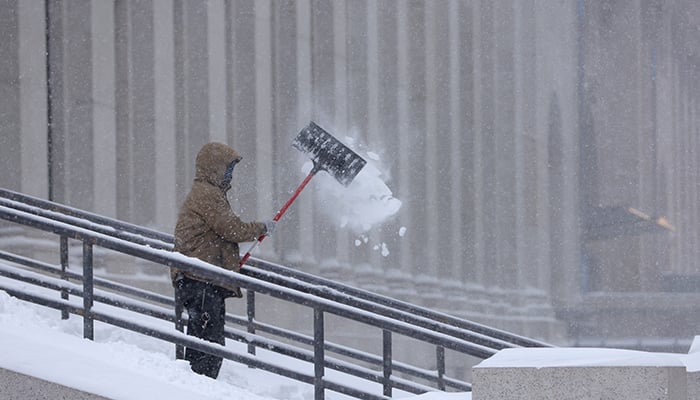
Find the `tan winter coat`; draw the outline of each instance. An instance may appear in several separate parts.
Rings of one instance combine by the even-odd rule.
[[[241,157],[230,147],[221,143],[208,143],[203,146],[196,158],[196,172],[193,185],[180,209],[175,230],[175,250],[185,255],[195,257],[211,264],[233,271],[239,271],[240,256],[238,243],[254,240],[265,233],[264,223],[255,222],[245,223],[232,211],[225,193],[230,189],[230,183],[225,181],[224,177],[227,166],[234,161],[239,161]],[[171,273],[173,284],[180,273],[190,278],[207,281],[192,274],[172,268]],[[224,287],[233,291],[235,296],[241,297],[240,289],[232,284]]]

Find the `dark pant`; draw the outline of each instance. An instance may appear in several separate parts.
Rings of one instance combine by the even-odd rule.
[[[187,278],[184,278],[178,281],[179,298],[188,313],[187,334],[212,342],[224,345],[225,341],[224,333],[225,317],[225,299],[231,291],[204,282]],[[222,357],[212,355],[190,348],[185,349],[185,359],[190,362],[191,368],[194,372],[216,379],[223,361]]]

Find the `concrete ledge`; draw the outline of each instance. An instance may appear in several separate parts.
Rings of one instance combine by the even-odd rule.
[[[700,371],[696,371],[690,372],[690,370],[687,374],[687,399],[690,400],[700,399]]]
[[[585,399],[608,400],[687,400],[687,375],[686,368],[677,356],[615,349],[505,349],[474,367],[472,381],[473,387],[472,400],[578,400]]]
[[[688,400],[693,400],[700,399],[700,336],[695,336],[687,355],[682,358],[687,370],[687,382]]]
[[[0,368],[0,399],[7,400],[25,400],[27,399],[38,400],[102,400],[106,398],[47,381],[31,376]]]

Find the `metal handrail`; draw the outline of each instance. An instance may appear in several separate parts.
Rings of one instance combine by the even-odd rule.
[[[172,308],[175,301],[170,297],[110,281],[105,279],[94,278],[95,286],[114,290],[122,294],[131,295]],[[4,268],[0,263],[0,275],[25,282],[80,296],[83,292],[79,288],[67,286],[61,281],[42,279],[42,275],[33,275],[27,276],[12,269]],[[56,266],[0,250],[0,259],[55,275],[60,275],[75,280],[82,280],[82,275],[69,271],[62,271]],[[158,317],[172,322],[175,317],[170,313],[166,315],[162,310],[156,310],[148,304],[136,302],[125,302],[96,294],[95,298],[106,304],[117,306],[122,306],[126,309],[138,311],[142,314]],[[363,352],[331,343],[326,341],[325,349],[330,352],[355,359],[376,366],[382,366],[382,359],[372,354]],[[306,345],[313,345],[313,338],[296,332],[253,321],[255,330],[268,333]],[[437,377],[429,371],[394,361],[393,370],[427,381],[436,381]],[[227,331],[225,336],[231,339],[244,342],[276,352],[279,348],[269,342],[263,344],[258,340],[250,340],[250,335],[237,334]],[[469,390],[470,386],[464,382],[447,377],[443,377],[444,381],[453,388],[460,390]],[[227,313],[225,321],[245,326],[249,323],[244,318]],[[399,390],[403,386],[393,386]],[[289,355],[289,350],[283,353]]]
[[[544,347],[548,344],[427,309],[263,260],[252,258],[243,270],[244,274],[227,275],[219,268],[212,269],[210,265],[195,260],[194,265],[187,265],[193,260],[171,253],[173,239],[171,235],[5,189],[0,189],[0,218],[51,231],[61,236],[62,249],[65,245],[65,238],[69,237],[83,241],[84,262],[87,254],[91,260],[92,246],[96,245],[165,265],[192,271],[215,282],[232,282],[247,289],[249,302],[248,320],[227,314],[227,321],[248,326],[248,335],[238,335],[227,330],[227,337],[241,341],[258,330],[313,346],[316,353],[322,354],[326,350],[377,366],[384,369],[384,395],[390,395],[393,387],[415,392],[416,386],[402,384],[394,379],[393,370],[435,383],[442,391],[447,386],[461,390],[470,390],[470,384],[444,376],[444,352],[446,348],[485,359],[502,348],[523,346],[532,347]],[[377,326],[384,330],[384,354],[380,357],[324,341],[322,329],[311,337],[256,322],[254,314],[255,291],[314,308],[317,324],[322,326],[323,314],[330,312],[346,318]],[[391,333],[407,335],[435,345],[438,365],[438,371],[429,371],[396,362],[391,359]],[[134,288],[90,276],[98,285],[145,298],[156,295],[155,301],[170,306],[174,304],[172,300],[162,295],[144,293]],[[320,361],[315,359],[317,380],[323,382],[321,365],[332,368],[348,368],[320,356]],[[63,279],[82,279],[82,275],[63,270]],[[83,306],[88,310],[94,296],[88,292]],[[294,350],[271,346],[284,353],[302,354]],[[261,341],[248,341],[251,354]],[[323,384],[330,389],[326,381],[317,388],[317,396],[321,396]],[[6,252],[0,252],[0,257],[12,261]],[[22,264],[37,267],[29,260],[23,259]],[[182,321],[175,315],[176,326],[182,326]],[[365,379],[376,380],[381,378],[364,375]],[[385,325],[386,318],[397,323]],[[309,301],[305,296],[309,296],[321,302]],[[298,298],[290,294],[295,293],[305,295]],[[99,301],[105,301],[104,297],[94,297]],[[64,297],[70,292],[63,288]],[[86,331],[91,328],[86,322]],[[350,371],[356,375],[362,372]]]
[[[0,187],[0,198],[12,200],[29,205],[32,205],[48,211],[53,211],[68,216],[111,227],[113,232],[128,232],[137,234],[148,238],[172,243],[172,236],[164,233],[137,225],[104,216],[61,204]]]
[[[164,330],[150,325],[146,325],[97,310],[91,310],[86,312],[84,308],[62,299],[57,299],[33,293],[26,292],[0,282],[0,290],[4,290],[13,296],[23,300],[59,310],[65,310],[73,314],[80,315],[95,321],[99,321],[173,343],[180,344],[207,353],[219,356],[224,358],[306,383],[317,384],[314,376],[278,366],[261,360],[257,358],[240,354],[221,346],[197,339],[174,330]],[[347,387],[340,388],[337,384],[326,383],[324,387],[359,398],[365,398],[373,400],[387,400],[389,397],[370,394]]]
[[[252,258],[242,271],[250,277],[271,283],[378,315],[385,316],[444,335],[440,340],[453,338],[463,340],[473,346],[458,350],[477,357],[486,358],[501,348],[521,346],[550,346],[543,343],[403,302],[269,262]],[[153,230],[15,192],[0,188],[0,205],[28,214],[87,231],[168,252],[172,249],[173,236]],[[391,354],[386,352],[386,348],[391,342],[391,331],[385,331],[385,352],[383,358],[324,342],[324,349],[381,367],[391,375],[391,369],[438,383],[439,388],[444,389],[445,384],[454,387],[469,388],[469,384],[444,376],[444,347],[436,342],[438,367],[437,374],[424,373],[418,368],[394,362],[386,363],[386,358],[391,359]],[[250,302],[248,321],[227,314],[227,321],[248,326],[248,333],[254,333],[258,330],[312,345],[315,338],[300,335],[283,329],[263,325],[254,320],[254,291],[248,288]],[[67,272],[63,278],[76,278]],[[254,352],[254,343],[249,348]],[[390,386],[384,392],[390,392]],[[125,286],[119,289],[128,290]],[[99,284],[107,283],[101,280]]]
[[[262,281],[256,278],[223,270],[202,261],[164,250],[150,248],[87,230],[0,206],[0,218],[47,231],[63,236],[83,241],[84,245],[93,246],[95,245],[163,265],[193,273],[218,285],[232,284],[261,293],[336,314],[359,322],[368,323],[381,328],[386,328],[399,333],[406,333],[416,338],[437,344],[450,336],[419,327],[415,327],[403,321],[393,321],[380,317],[375,314],[310,294],[276,284]],[[454,339],[445,343],[445,347],[477,356],[487,357],[494,354],[496,350],[460,339]]]
[[[248,264],[244,266],[242,272],[266,281],[272,281],[285,286],[295,285],[301,290],[314,290],[316,295],[327,298],[334,297],[339,300],[339,292],[349,296],[347,301],[354,301],[356,306],[362,308],[366,305],[380,314],[382,310],[388,310],[396,316],[396,312],[405,312],[400,316],[415,323],[445,332],[452,332],[459,337],[470,336],[478,343],[497,349],[508,347],[553,347],[550,344],[453,316],[358,288],[274,263],[251,257]],[[3,198],[39,207],[28,212],[46,215],[45,209],[57,212],[52,218],[67,222],[64,214],[84,222],[81,226],[91,229],[98,229],[100,225],[107,225],[98,231],[106,234],[149,245],[154,248],[171,249],[174,236],[140,226],[127,223],[5,189],[0,189],[0,205]],[[302,282],[308,285],[302,287]]]
[[[401,321],[388,321],[371,313],[325,299],[243,275],[232,273],[213,267],[208,264],[161,249],[155,249],[104,234],[3,206],[0,209],[0,218],[82,241],[84,253],[83,284],[83,314],[85,319],[84,336],[92,338],[92,302],[101,298],[94,296],[92,285],[92,246],[99,246],[165,265],[193,272],[220,284],[226,281],[233,282],[239,286],[275,297],[307,306],[313,308],[317,320],[314,339],[314,348],[316,371],[314,382],[321,397],[324,388],[346,392],[341,386],[327,382],[323,378],[323,368],[328,365],[323,356],[325,345],[323,338],[323,315],[328,312],[379,327],[387,331],[407,335],[431,343],[467,353],[476,353],[486,356],[493,354],[493,350],[464,341],[451,339],[445,335],[422,328],[417,328]]]
[[[119,295],[110,294],[96,289],[94,293],[94,301],[163,320],[172,323],[175,319],[171,308],[164,308],[135,300]],[[55,278],[47,277],[41,274],[28,271],[22,271],[0,264],[0,276],[58,291],[63,289],[72,295],[83,296],[83,290],[79,285]],[[251,335],[243,331],[226,327],[225,332],[227,338],[246,343],[252,343],[259,347],[304,361],[313,362],[313,354],[308,351],[255,335]],[[325,359],[326,367],[340,371],[371,381],[381,383],[379,374],[360,367],[354,366],[329,357]],[[410,392],[420,393],[431,389],[427,386],[422,387],[412,384],[407,384],[401,380],[393,379],[393,387]],[[10,287],[4,288],[14,294],[17,290]],[[469,387],[461,383],[461,388],[465,390]],[[458,388],[460,382],[455,382]],[[4,286],[0,281],[0,287]]]

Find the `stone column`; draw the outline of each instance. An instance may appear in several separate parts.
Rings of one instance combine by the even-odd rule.
[[[468,234],[472,209],[471,199],[473,195],[471,186],[468,182],[473,170],[471,163],[472,148],[467,144],[472,134],[468,119],[471,115],[471,108],[463,89],[472,78],[470,71],[465,68],[471,61],[468,54],[471,35],[467,28],[466,4],[458,1],[450,1],[447,7],[448,34],[447,43],[447,51],[449,83],[444,94],[450,103],[445,107],[447,114],[443,118],[449,122],[449,138],[445,139],[446,148],[445,153],[449,154],[449,165],[446,165],[447,175],[443,177],[441,186],[447,201],[445,208],[445,218],[451,223],[442,229],[444,233],[443,242],[446,263],[443,276],[440,276],[441,281],[446,282],[451,304],[448,308],[453,312],[463,312],[467,301],[465,286],[468,281],[464,269],[473,267],[469,254],[474,238]]]
[[[173,233],[179,204],[178,198],[189,188],[177,186],[178,165],[183,164],[193,163],[193,160],[177,159],[175,101],[174,8],[169,0],[154,0],[153,5],[154,10],[153,33],[155,46],[153,55],[155,75],[154,80],[154,125],[155,167],[155,180],[154,193],[156,201],[155,216],[155,226],[159,229],[169,233]]]
[[[673,102],[668,99],[672,99],[673,81],[672,40],[672,30],[671,13],[663,12],[655,20],[658,25],[656,34],[655,51],[656,62],[654,71],[651,107],[654,111],[653,120],[653,128],[655,135],[655,145],[657,149],[656,167],[655,171],[656,189],[654,194],[655,202],[655,209],[654,214],[666,216],[674,225],[677,221],[673,211],[671,191],[672,182],[670,170],[673,162],[672,147],[674,133]],[[662,254],[657,254],[659,264],[668,266],[668,271],[673,271],[673,264],[671,256],[673,252],[673,234],[664,239],[664,248]],[[650,15],[655,16],[655,12]]]
[[[276,212],[274,203],[275,195],[273,177],[273,171],[276,165],[276,161],[274,157],[274,137],[273,124],[274,120],[273,107],[273,87],[272,28],[272,15],[271,4],[269,0],[255,2],[256,21],[254,34],[255,38],[255,51],[254,55],[255,69],[255,154],[255,208],[249,211],[247,220],[260,220],[272,218]],[[274,252],[274,248],[271,244],[260,248],[260,254],[267,254],[271,256]]]
[[[272,79],[273,83],[273,113],[271,117],[274,132],[273,173],[274,178],[273,209],[264,211],[270,219],[286,202],[303,179],[301,168],[304,157],[291,146],[292,140],[308,120],[303,121],[296,116],[303,108],[298,103],[299,90],[298,83],[298,64],[300,60],[299,49],[302,45],[298,36],[299,28],[297,22],[299,5],[294,0],[272,1],[273,61]],[[300,218],[302,198],[298,198],[279,222],[273,240],[278,256],[286,263],[290,261],[298,262]],[[302,196],[309,196],[312,191],[307,191]]]
[[[196,156],[201,147],[210,140],[209,85],[209,60],[207,2],[174,2],[174,13],[175,43],[174,49],[175,65],[176,153],[180,164],[177,170],[177,187],[187,188],[179,194],[178,203],[183,199],[194,178],[194,165]],[[237,177],[234,173],[234,182]]]
[[[332,117],[329,116],[331,133],[339,140],[344,141],[349,134],[350,125],[358,122],[352,118],[352,89],[358,89],[362,91],[363,83],[353,81],[348,75],[354,72],[351,53],[352,49],[353,28],[359,28],[349,24],[347,19],[353,6],[344,2],[335,4],[332,10],[331,21],[333,28],[333,57],[332,61],[333,75],[334,110]],[[348,233],[345,229],[341,229],[334,219],[327,219],[328,229],[333,232],[335,239],[330,254],[327,254],[321,262],[321,266],[324,276],[340,280],[347,279],[349,271],[343,271],[349,259]],[[363,6],[363,0],[355,1],[354,8]],[[356,24],[362,25],[367,21],[357,21]]]
[[[492,274],[496,265],[495,224],[495,200],[494,196],[495,168],[493,136],[494,110],[495,106],[494,95],[494,58],[492,41],[494,36],[493,11],[491,3],[486,1],[482,1],[474,7],[474,80],[475,84],[473,93],[475,108],[474,130],[475,134],[474,148],[475,154],[475,182],[474,189],[476,194],[475,203],[475,221],[476,247],[475,252],[476,270],[475,279],[487,287],[495,284]]]
[[[450,130],[450,92],[449,15],[448,2],[441,2],[425,7],[425,52],[425,148],[416,150],[425,152],[425,162],[423,167],[425,175],[424,187],[425,193],[425,221],[426,257],[422,272],[425,286],[424,299],[429,307],[442,307],[445,296],[445,291],[455,280],[451,277],[450,242],[449,234],[454,221],[450,214],[450,180],[451,172]]]
[[[545,21],[557,21],[548,25],[537,23],[537,40],[535,50],[538,60],[535,94],[537,114],[536,119],[536,147],[537,193],[545,193],[549,195],[536,197],[537,201],[536,207],[532,209],[538,216],[536,223],[542,240],[538,246],[540,264],[537,268],[537,287],[550,294],[556,302],[576,301],[580,293],[581,265],[579,230],[579,192],[580,178],[579,166],[594,167],[589,161],[583,162],[578,148],[582,132],[576,103],[566,99],[578,98],[577,75],[579,64],[576,39],[577,8],[571,4],[563,4],[557,7],[537,2],[535,12],[536,17]]]
[[[226,73],[226,60],[227,56],[226,41],[226,20],[224,0],[206,0],[207,29],[208,84],[207,93],[208,91],[209,132],[211,141],[227,143],[228,136],[227,131],[226,101],[227,96]]]
[[[547,239],[538,208],[538,183],[541,179],[540,162],[538,158],[539,134],[536,124],[538,87],[537,82],[537,39],[536,30],[538,17],[533,2],[516,2],[516,37],[515,56],[516,90],[519,94],[515,97],[515,126],[517,151],[516,168],[518,172],[517,187],[518,198],[516,215],[517,215],[518,270],[517,277],[518,287],[536,288],[547,292],[549,287],[543,286],[539,278],[547,264],[542,257],[542,248],[546,247]]]
[[[92,34],[92,95],[94,100],[93,111],[93,131],[94,141],[93,152],[95,161],[94,166],[94,175],[95,179],[94,192],[95,199],[94,212],[116,218],[119,195],[116,193],[117,183],[117,143],[115,94],[116,88],[115,65],[115,7],[113,1],[91,2],[92,9],[90,21]],[[150,191],[151,189],[142,188],[141,191]]]
[[[489,240],[494,246],[496,266],[491,272],[495,285],[507,291],[514,289],[517,278],[517,233],[516,213],[517,209],[516,186],[518,173],[516,167],[516,138],[514,118],[515,114],[515,67],[514,63],[515,43],[515,29],[514,2],[502,1],[493,4],[494,54],[494,132],[493,144],[494,158],[493,163],[495,167],[494,182],[484,182],[489,186],[493,185],[494,217],[495,240]]]
[[[410,137],[414,135],[415,129],[411,121],[409,69],[409,45],[411,40],[409,36],[410,16],[409,2],[400,2],[396,4],[397,48],[396,61],[397,73],[397,120],[398,134],[396,135],[397,149],[396,153],[399,158],[397,174],[397,189],[398,197],[404,201],[399,217],[399,225],[407,227],[407,234],[400,243],[400,254],[398,258],[397,273],[388,279],[398,283],[402,281],[401,292],[395,294],[401,298],[413,300],[415,295],[413,276],[419,275],[419,272],[414,270],[414,247],[411,242],[420,242],[420,229],[413,222],[412,214],[415,202],[408,200],[418,195],[411,192],[412,172],[416,165],[421,165],[418,160],[412,160]]]
[[[255,3],[247,1],[234,1],[227,3],[229,11],[228,20],[230,44],[228,48],[229,54],[229,93],[228,112],[229,118],[227,126],[230,131],[229,143],[242,155],[243,159],[236,167],[233,178],[232,205],[246,218],[254,212],[255,196],[255,137],[256,133],[255,98],[255,81],[257,77],[255,71]]]
[[[429,281],[434,275],[431,270],[432,260],[429,260],[422,246],[429,240],[426,229],[429,222],[427,218],[427,209],[433,206],[425,203],[427,171],[426,157],[427,149],[426,137],[427,133],[425,101],[425,94],[427,89],[425,48],[426,44],[425,19],[426,4],[422,2],[408,2],[403,10],[399,24],[399,37],[401,50],[399,56],[399,83],[405,91],[400,91],[400,116],[402,127],[399,137],[402,161],[400,165],[399,198],[404,199],[404,209],[407,213],[405,225],[411,230],[410,237],[406,242],[410,256],[406,263],[402,263],[402,268],[406,268],[413,274],[413,280],[417,287],[416,296],[424,292],[429,295],[431,291]]]
[[[20,96],[19,77],[20,73],[19,56],[20,37],[17,10],[17,1],[8,1],[0,10],[0,33],[4,39],[0,43],[0,52],[5,56],[0,59],[0,87],[5,94],[0,99],[0,140],[0,165],[4,171],[9,172],[0,175],[0,186],[16,190],[21,190],[21,137],[20,104],[16,101]]]
[[[306,126],[311,119],[316,117],[313,112],[313,98],[314,94],[312,80],[313,63],[312,55],[313,49],[311,45],[312,29],[312,0],[301,0],[297,2],[296,15],[298,45],[297,56],[297,93],[298,98],[297,123],[300,128]],[[299,261],[303,261],[305,265],[312,265],[317,262],[315,250],[316,246],[315,235],[316,215],[314,211],[315,197],[310,187],[297,201],[298,216],[299,220],[298,229],[298,236]],[[302,180],[304,175],[300,174]]]
[[[67,2],[49,2],[49,60],[51,67],[50,73],[52,122],[52,162],[53,192],[54,200],[84,209],[91,210],[94,204],[93,133],[92,71],[91,2],[84,0]]]
[[[47,90],[45,18],[46,12],[43,3],[33,2],[5,1],[0,9],[0,34],[4,38],[0,44],[0,53],[4,55],[0,60],[0,91],[4,94],[0,100],[0,168],[6,172],[0,175],[0,187],[6,188],[45,198],[48,194],[47,143]]]
[[[395,196],[403,202],[405,199],[400,187],[406,184],[407,175],[402,177],[401,168],[409,164],[405,147],[400,138],[408,128],[408,124],[404,120],[406,116],[407,93],[401,85],[401,79],[405,74],[405,56],[405,28],[400,26],[405,23],[405,16],[399,16],[404,12],[402,2],[369,2],[370,16],[368,23],[370,46],[368,50],[370,86],[369,131],[377,133],[370,138],[370,143],[375,144],[383,151],[382,155],[387,165],[391,179],[388,183]],[[411,247],[410,242],[415,232],[408,222],[409,208],[405,202],[397,216],[389,223],[383,226],[382,240],[386,242],[391,254],[384,258],[386,283],[392,296],[403,298],[414,296],[411,267],[409,263]],[[398,234],[403,227],[406,232],[402,235]],[[376,100],[376,107],[372,106]]]
[[[459,18],[459,74],[461,78],[458,85],[460,106],[458,134],[460,138],[459,146],[461,157],[458,168],[462,171],[457,182],[452,184],[462,189],[459,205],[462,218],[461,234],[459,236],[462,245],[454,249],[460,252],[455,256],[461,261],[460,275],[465,282],[466,290],[465,294],[469,300],[469,308],[472,313],[479,308],[477,304],[482,296],[483,284],[481,271],[482,265],[478,262],[477,253],[477,248],[479,241],[477,234],[477,222],[479,217],[477,211],[477,202],[478,190],[476,178],[478,151],[476,144],[476,124],[478,99],[476,95],[477,88],[476,75],[478,71],[477,56],[479,52],[477,45],[478,29],[479,23],[474,19],[477,14],[475,3],[466,3],[460,2],[457,14]]]
[[[336,33],[334,25],[334,9],[342,4],[324,1],[313,0],[311,4],[311,60],[312,74],[311,78],[312,96],[312,119],[317,123],[333,131],[338,99],[335,86],[336,76],[336,63],[343,60],[337,60],[335,41]],[[315,205],[314,212],[314,222],[312,234],[315,239],[316,253],[319,258],[319,269],[331,268],[334,262],[338,239],[336,225],[324,213],[323,208],[328,206],[320,203]]]
[[[21,154],[21,186],[17,188],[23,193],[45,198],[48,194],[47,129],[46,41],[45,30],[45,21],[46,11],[43,2],[24,2],[18,1],[16,6],[17,28],[18,34],[13,42],[12,35],[3,35],[4,41],[18,45],[18,57],[14,58],[19,68],[18,80],[19,96],[5,95],[5,101],[19,102],[19,115],[7,116],[11,118],[19,117],[19,129],[21,140],[21,152],[13,151]],[[2,52],[11,64],[14,59],[2,50]],[[15,159],[12,154],[3,154],[2,158]],[[12,134],[3,130],[2,136],[12,137]],[[12,145],[1,144],[0,147],[13,149]],[[4,171],[13,171],[11,164],[6,170],[3,166]],[[8,88],[1,91],[4,93],[12,93]],[[5,4],[4,8],[13,9]],[[11,177],[15,173],[5,174]]]
[[[116,24],[118,28],[116,35],[117,61],[116,67],[117,81],[117,147],[118,195],[120,199],[118,206],[119,218],[146,225],[154,224],[156,206],[154,190],[156,186],[155,145],[155,108],[154,29],[154,9],[152,0],[145,0],[138,2],[120,3],[116,9]]]

